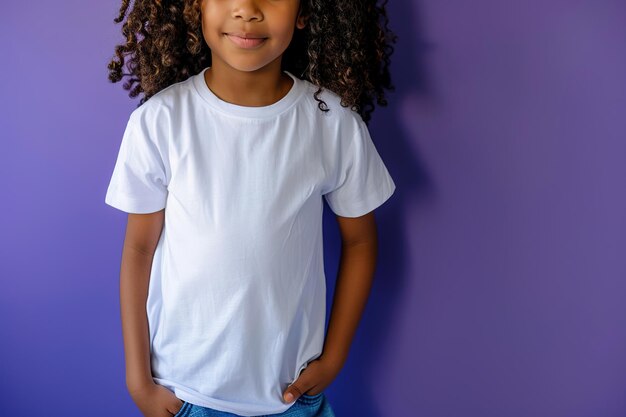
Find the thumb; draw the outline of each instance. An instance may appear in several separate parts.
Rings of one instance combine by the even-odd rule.
[[[292,402],[302,394],[302,390],[297,386],[295,382],[294,383],[290,385],[284,393],[283,395],[283,399],[288,403]]]

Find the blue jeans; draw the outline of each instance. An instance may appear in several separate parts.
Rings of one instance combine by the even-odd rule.
[[[315,395],[311,395],[303,394],[295,401],[289,409],[281,413],[259,416],[255,417],[336,417],[323,391],[321,392]],[[221,411],[206,407],[195,405],[188,402],[184,401],[182,407],[174,417],[239,417],[239,415],[233,413]]]

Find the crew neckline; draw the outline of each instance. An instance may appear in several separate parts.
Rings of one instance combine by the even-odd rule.
[[[204,79],[205,72],[211,67],[207,67],[194,76],[193,83],[197,91],[204,100],[210,105],[216,109],[228,114],[248,118],[263,118],[275,116],[289,108],[300,96],[303,90],[302,85],[300,80],[288,71],[282,70],[293,79],[293,83],[287,94],[277,101],[269,105],[263,106],[245,106],[239,105],[225,101],[218,97],[208,86]]]

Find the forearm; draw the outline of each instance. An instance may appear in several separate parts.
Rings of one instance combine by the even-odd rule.
[[[377,243],[375,239],[371,241],[352,245],[343,245],[341,255],[338,274],[324,347],[323,357],[342,366],[346,359],[351,343],[359,323],[371,289],[375,269],[377,252]]]
[[[127,387],[131,391],[153,381],[152,377],[150,361],[149,330],[146,309],[147,294],[153,255],[141,252],[125,245],[123,252],[120,276],[120,293],[121,313],[123,334],[126,366],[126,381]]]

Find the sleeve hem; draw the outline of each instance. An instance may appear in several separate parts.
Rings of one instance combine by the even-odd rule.
[[[333,212],[335,214],[342,217],[349,217],[353,218],[362,216],[370,212],[379,207],[391,197],[395,191],[396,187],[392,180],[383,191],[375,190],[364,197],[357,202],[354,202],[350,207],[334,204],[327,197],[326,199],[329,206]]]
[[[165,208],[165,198],[141,198],[141,199],[130,197],[120,193],[107,193],[105,197],[105,203],[110,206],[127,213],[144,214],[156,212]]]

